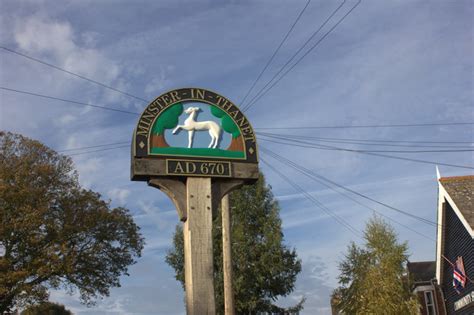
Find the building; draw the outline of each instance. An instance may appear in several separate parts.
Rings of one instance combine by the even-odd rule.
[[[437,232],[436,261],[436,278],[444,296],[446,313],[449,315],[453,314],[460,315],[474,315],[474,284],[472,281],[474,274],[474,176],[463,176],[438,178],[439,188],[437,221],[438,225]],[[460,256],[464,264],[465,273],[469,279],[466,282],[464,287],[457,292],[453,285],[453,265],[457,260]]]
[[[409,277],[413,284],[412,289],[417,296],[420,304],[420,315],[474,315],[474,179],[474,175],[470,176],[442,177],[438,176],[439,185],[438,194],[437,227],[436,254],[436,261],[408,262],[407,267]],[[454,288],[453,283],[454,266],[457,261],[463,261],[464,273],[467,277],[463,287]],[[341,314],[335,307],[338,296],[331,296],[332,315]]]
[[[412,288],[412,292],[417,295],[420,306],[420,315],[446,315],[443,295],[435,279],[436,271],[436,261],[425,261],[423,262],[408,262],[407,267],[409,277],[413,284]]]

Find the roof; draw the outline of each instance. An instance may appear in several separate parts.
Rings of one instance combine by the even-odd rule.
[[[408,262],[407,264],[407,268],[410,275],[415,283],[418,282],[427,282],[435,278],[436,266],[436,262],[434,261],[425,261],[421,262]]]
[[[474,175],[466,176],[445,177],[438,179],[446,191],[454,202],[461,213],[465,219],[472,229],[474,229]]]

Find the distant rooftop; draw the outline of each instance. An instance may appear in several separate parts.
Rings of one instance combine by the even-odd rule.
[[[462,214],[463,216],[470,226],[470,227],[474,229],[474,175],[467,176],[442,177],[439,180]]]
[[[407,267],[409,273],[415,283],[418,282],[427,282],[435,278],[436,266],[436,262],[434,261],[424,261],[422,262],[408,262]]]

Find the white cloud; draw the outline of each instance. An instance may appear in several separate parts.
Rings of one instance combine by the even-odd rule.
[[[76,116],[70,114],[66,114],[59,117],[58,117],[56,121],[58,125],[66,125],[76,120]]]
[[[22,52],[60,67],[72,72],[106,84],[113,85],[117,88],[125,88],[126,84],[120,77],[122,70],[118,63],[109,58],[101,51],[94,47],[98,38],[97,34],[93,32],[77,32],[68,21],[52,18],[44,14],[38,13],[29,16],[17,19],[13,27],[13,39],[17,44]],[[54,80],[43,82],[37,82],[37,86],[46,83],[50,86],[53,84],[57,87],[62,87],[63,94],[66,86],[73,84],[83,84],[84,81],[48,68],[48,74],[54,76]],[[115,102],[122,99],[121,95],[107,90],[94,88],[94,91],[102,91],[103,101],[110,102]],[[97,102],[97,98],[95,94],[92,103]],[[49,86],[48,90],[50,95],[52,90]],[[92,88],[89,83],[88,89]],[[89,91],[86,95],[91,95]]]
[[[151,97],[155,97],[159,95],[164,88],[166,83],[166,79],[165,74],[162,70],[156,75],[160,76],[152,79],[145,87],[145,93]]]
[[[88,188],[92,187],[95,182],[95,177],[94,175],[98,173],[98,171],[103,169],[103,160],[100,158],[89,157],[91,158],[82,158],[80,161],[76,160],[75,163],[77,171],[78,171],[81,183],[84,187]]]
[[[112,200],[117,202],[121,205],[123,205],[125,204],[127,199],[131,192],[130,190],[126,189],[116,188],[114,188],[108,191],[108,195]]]
[[[160,230],[168,230],[173,227],[177,222],[177,214],[175,210],[165,211],[162,210],[152,202],[139,200],[138,205],[145,215],[141,218],[144,218],[155,225]]]
[[[29,18],[18,20],[14,29],[14,38],[21,49],[34,53],[48,53],[53,54],[56,59],[63,62],[70,54],[74,52],[77,48],[73,41],[73,32],[69,23],[55,21],[43,16],[34,15],[29,17]]]

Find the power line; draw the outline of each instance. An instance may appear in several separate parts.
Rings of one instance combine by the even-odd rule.
[[[90,146],[67,149],[57,150],[55,150],[59,153],[61,153],[73,151],[79,151],[81,150],[94,148],[110,146],[128,144],[130,144],[130,141],[126,141],[128,142],[120,142],[105,144]]]
[[[336,143],[349,144],[353,145],[374,146],[402,147],[417,148],[439,148],[450,149],[455,148],[472,149],[474,146],[460,145],[433,145],[411,144],[394,144],[390,140],[389,143],[377,142],[379,143],[367,142],[360,142],[353,140],[347,140],[349,141],[341,140],[335,140],[338,138],[326,138],[305,136],[289,135],[269,133],[263,133],[259,132],[256,134],[279,137],[283,137],[289,140],[290,139],[300,140],[300,139],[313,141],[313,142]],[[333,140],[325,140],[327,139],[335,139]]]
[[[360,4],[362,0],[360,0],[327,32],[304,54],[286,71],[272,84],[253,101],[242,111],[246,111],[248,110],[260,99],[265,95],[279,82],[298,64],[314,49],[337,27],[341,22],[345,20],[348,15],[352,13],[355,8]]]
[[[257,93],[251,100],[250,103],[252,103],[255,98],[266,88],[271,84],[271,83],[293,60],[306,46],[322,29],[332,18],[343,6],[347,0],[344,0],[328,17],[319,27],[319,28],[312,33],[312,34],[306,41],[279,70]],[[249,108],[247,107],[246,107],[241,110],[245,111]]]
[[[123,110],[113,108],[105,106],[90,104],[77,101],[60,98],[31,92],[20,90],[4,87],[0,86],[0,89],[12,92],[34,96],[49,99],[65,102],[73,104],[92,107],[112,111],[135,115],[140,115],[138,114],[140,113]]]
[[[94,150],[83,152],[74,153],[70,154],[66,154],[69,156],[74,156],[86,154],[91,153],[106,151],[111,150],[122,148],[130,148],[130,144],[126,145],[118,146],[116,147],[106,148]]]
[[[411,124],[397,124],[375,125],[351,125],[329,126],[299,126],[277,127],[265,127],[253,128],[260,130],[279,130],[302,129],[337,129],[360,128],[388,128],[411,127],[419,127],[440,126],[444,126],[467,125],[474,125],[474,122],[450,122],[446,123],[433,123]]]
[[[309,200],[319,208],[323,210],[323,211],[334,219],[340,224],[347,229],[357,237],[361,238],[362,233],[341,217],[325,206],[319,201],[310,194],[304,190],[301,186],[298,185],[285,175],[274,167],[264,159],[260,157],[261,162],[262,162],[266,165],[276,173],[284,180],[292,186],[296,191],[301,193]]]
[[[283,163],[289,166],[308,177],[316,181],[320,179],[340,188],[352,193],[358,196],[383,206],[400,213],[411,217],[424,223],[432,225],[437,226],[438,224],[434,222],[394,207],[387,204],[374,199],[354,190],[347,187],[343,185],[337,183],[311,170],[300,165],[295,162],[288,159],[268,149],[260,147],[262,151]]]
[[[312,171],[305,168],[287,159],[268,149],[261,147],[262,151],[283,163],[284,163],[295,169],[314,180],[338,193],[343,195],[357,203],[375,212],[376,212],[390,220],[407,228],[411,230],[411,228],[389,217],[388,217],[374,209],[343,193],[336,190],[330,186],[326,184],[314,176],[316,176],[327,181],[336,186],[356,194],[367,199],[385,206],[402,213],[428,222],[432,222],[427,220],[420,217],[414,216],[403,211],[368,197],[334,182],[326,178],[321,175],[316,174]],[[80,155],[85,154],[106,151],[116,149],[129,147],[131,145],[127,142],[118,142],[114,143],[68,149],[60,150],[57,151],[60,152],[75,151],[94,148],[119,145],[121,146],[105,148],[83,152],[68,154],[70,156]],[[413,230],[415,232],[427,238],[427,236],[419,233]],[[120,145],[125,143],[128,143],[125,145]]]
[[[136,99],[144,102],[149,103],[149,101],[142,98],[120,90],[113,87],[97,81],[78,74],[67,70],[58,66],[51,64],[33,57],[3,46],[0,46],[4,50],[17,55],[28,59],[47,66],[63,72],[77,77],[84,80],[95,84],[108,89],[122,94]]]
[[[287,143],[268,139],[264,139],[260,138],[260,140],[281,144],[300,147],[307,148],[311,148],[324,150],[343,151],[352,152],[362,154],[388,158],[408,161],[420,163],[448,166],[453,167],[469,169],[474,169],[474,167],[468,166],[458,165],[446,163],[432,161],[417,159],[389,155],[377,153],[363,152],[365,151],[347,149],[324,145],[315,145],[311,144],[307,145],[303,145],[292,143]],[[296,141],[295,139],[291,141]],[[300,140],[296,142],[301,142]]]
[[[260,150],[273,157],[279,160],[293,168],[306,176],[310,177],[315,177],[323,180],[330,183],[335,186],[345,190],[363,198],[405,215],[413,218],[419,221],[429,225],[438,226],[437,223],[421,217],[415,215],[411,213],[389,205],[385,203],[381,202],[345,186],[337,183],[327,178],[292,161],[281,156],[266,148],[260,147]]]
[[[411,161],[438,165],[442,165],[456,167],[473,169],[472,167],[456,165],[439,162],[428,161],[424,160],[406,158],[395,156],[384,155],[376,154],[375,153],[371,154],[370,151],[354,150],[340,148],[334,147],[327,148],[327,146],[310,144],[306,145],[300,145],[293,143],[281,142],[268,139],[264,139],[260,138],[261,140],[266,141],[273,143],[300,147],[307,148],[312,148],[325,150],[340,151],[346,151],[359,153],[364,154],[376,155],[378,156],[391,158]],[[118,143],[113,143],[93,146],[93,148],[113,145],[125,143],[129,142],[120,142]],[[71,149],[58,151],[59,152],[78,150],[92,148],[90,147],[84,147],[82,148]],[[292,141],[301,142],[306,144],[306,142],[299,141],[292,139],[281,139],[287,141]],[[263,134],[259,134],[259,135],[267,136]]]
[[[289,127],[257,127],[253,129],[257,130],[278,130],[301,129],[318,129],[361,128],[386,128],[409,127],[439,126],[474,125],[474,122],[449,122],[445,123],[435,123],[413,124],[382,125],[373,125],[333,126],[327,126]],[[99,105],[95,105],[78,101],[65,99],[47,95],[21,90],[4,87],[0,86],[0,89],[13,92],[18,93],[44,98],[56,100],[81,105],[99,108],[119,112],[136,115],[140,115],[140,113],[117,109],[112,108],[105,106]],[[447,142],[435,142],[438,143],[472,143],[470,142],[462,142],[451,141]],[[360,141],[370,141],[368,140],[357,140]],[[406,141],[399,141],[402,142],[408,142]],[[373,141],[378,141],[376,140],[370,140]]]
[[[290,34],[293,30],[295,26],[298,22],[308,6],[312,0],[308,0],[306,4],[299,14],[294,22],[282,40],[279,45],[270,58],[260,73],[255,80],[250,88],[247,92],[245,96],[240,103],[241,105],[242,106],[249,95],[260,79],[279,51],[282,46],[286,41]]]
[[[354,150],[361,153],[443,153],[466,152],[474,152],[474,149],[470,148],[469,149],[465,148],[466,149],[454,149],[446,150],[448,149],[438,150]],[[259,133],[257,134],[271,138],[275,138],[287,141],[291,141],[303,143],[308,144],[312,144],[312,143],[301,141],[297,139],[277,136],[269,134]],[[312,141],[319,142],[344,143],[348,143],[349,142],[334,141],[314,140]],[[351,150],[353,149],[332,147],[335,150],[341,149],[342,150]],[[331,146],[324,146],[326,145],[315,144],[322,147],[319,149],[323,149]],[[349,143],[350,144],[357,144],[355,143]],[[442,147],[445,148],[447,147]]]
[[[129,141],[124,141],[126,142],[120,142],[104,144],[92,146],[86,147],[82,147],[70,149],[57,150],[57,152],[62,152],[73,151],[85,149],[100,147],[110,146],[113,145],[117,145],[129,143]]]
[[[301,139],[310,139],[325,140],[338,141],[348,143],[354,143],[367,145],[394,146],[409,146],[407,145],[401,145],[391,144],[392,143],[402,143],[417,144],[412,147],[418,147],[418,144],[423,144],[421,145],[430,144],[474,144],[474,142],[470,141],[439,141],[421,140],[417,141],[405,140],[376,139],[370,139],[348,138],[319,137],[289,134],[264,133],[270,135]],[[454,147],[452,146],[425,146],[428,147]],[[384,143],[390,143],[389,145]]]
[[[308,174],[304,174],[313,180],[335,192],[356,203],[363,207],[372,211],[383,217],[417,234],[430,240],[435,241],[434,239],[398,221],[367,205],[361,202],[348,194],[336,189],[330,185],[319,179],[315,177],[312,177]],[[286,159],[274,152],[273,151],[274,156],[270,155],[281,163],[288,166],[282,159]],[[296,167],[289,165],[291,167],[296,170]]]

